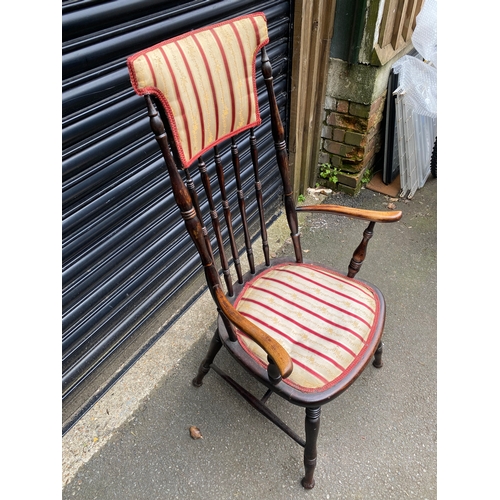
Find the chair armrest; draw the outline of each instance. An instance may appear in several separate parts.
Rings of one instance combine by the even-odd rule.
[[[360,219],[375,222],[395,222],[401,219],[402,215],[402,211],[382,211],[361,209],[336,205],[309,205],[305,206],[296,206],[296,212],[318,212],[331,213]]]
[[[287,351],[275,340],[261,329],[238,312],[227,298],[221,288],[216,287],[215,290],[215,296],[221,311],[229,321],[246,334],[262,348],[269,356],[277,367],[282,377],[285,378],[291,374],[293,369],[293,363]]]

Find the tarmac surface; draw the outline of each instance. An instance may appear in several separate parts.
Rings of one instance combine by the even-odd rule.
[[[358,276],[378,286],[386,297],[387,309],[382,370],[370,365],[345,393],[322,408],[315,489],[307,491],[299,484],[303,474],[303,449],[251,407],[213,371],[207,375],[201,388],[192,387],[191,382],[206,351],[215,327],[214,305],[204,294],[172,329],[181,329],[181,333],[170,331],[63,437],[63,500],[237,499],[413,499],[437,499],[437,180],[431,177],[411,200],[393,198],[365,189],[355,198],[339,193],[332,193],[322,202],[382,210],[390,204],[403,211],[403,219],[393,224],[376,224],[365,262]],[[366,223],[347,218],[321,214],[300,216],[302,246],[307,260],[327,264],[346,272],[352,253],[361,240]],[[268,404],[288,425],[303,435],[304,409],[292,406],[274,394]],[[222,348],[215,362],[259,397],[265,393]],[[277,256],[293,252],[281,217],[270,227]],[[203,439],[191,439],[188,428],[193,425],[200,429]]]

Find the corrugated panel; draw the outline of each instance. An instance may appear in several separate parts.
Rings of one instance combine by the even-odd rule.
[[[277,94],[283,121],[287,123],[289,54],[290,50],[290,1],[195,0],[191,1],[125,0],[102,2],[83,0],[63,3],[63,232],[63,361],[63,431],[67,430],[110,384],[119,364],[124,371],[132,358],[155,339],[141,336],[141,326],[182,289],[199,270],[199,259],[179,219],[157,145],[150,130],[143,99],[135,95],[131,87],[125,62],[126,57],[142,49],[183,32],[249,12],[264,11],[268,19],[271,43],[268,52],[273,63]],[[261,177],[264,193],[276,203],[280,200],[280,177],[271,172],[273,143],[262,134],[270,131],[266,97],[259,95],[263,124],[258,132],[259,148],[270,161],[262,166]],[[252,195],[253,187],[249,155],[241,144],[244,191]],[[229,148],[224,147],[223,152],[228,178],[231,183]],[[257,219],[257,204],[248,202],[249,220]],[[214,164],[208,164],[209,176],[216,177]],[[231,202],[237,214],[236,196]],[[195,174],[196,187],[201,188],[201,183]],[[273,212],[273,206],[268,206],[268,217]]]

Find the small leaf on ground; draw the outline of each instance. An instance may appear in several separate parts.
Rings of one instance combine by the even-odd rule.
[[[189,428],[190,436],[194,439],[203,439],[203,437],[199,428],[195,426],[190,426]]]

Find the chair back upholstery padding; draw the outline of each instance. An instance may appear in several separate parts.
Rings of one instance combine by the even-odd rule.
[[[357,363],[370,343],[375,332],[379,316],[380,306],[378,295],[366,284],[325,268],[309,264],[288,263],[272,266],[247,283],[235,302],[236,309],[280,343],[291,356],[294,366],[293,372],[284,382],[306,392],[322,391],[339,382]],[[266,353],[254,342],[241,331],[237,331],[238,340],[246,351],[264,367],[268,364]]]
[[[240,132],[260,124],[256,85],[255,64],[257,51],[269,42],[266,19],[264,13],[255,13],[199,29],[165,41],[131,56],[127,61],[132,84],[138,95],[153,94],[161,101],[167,115],[182,166],[186,168],[203,153],[224,140]]]

